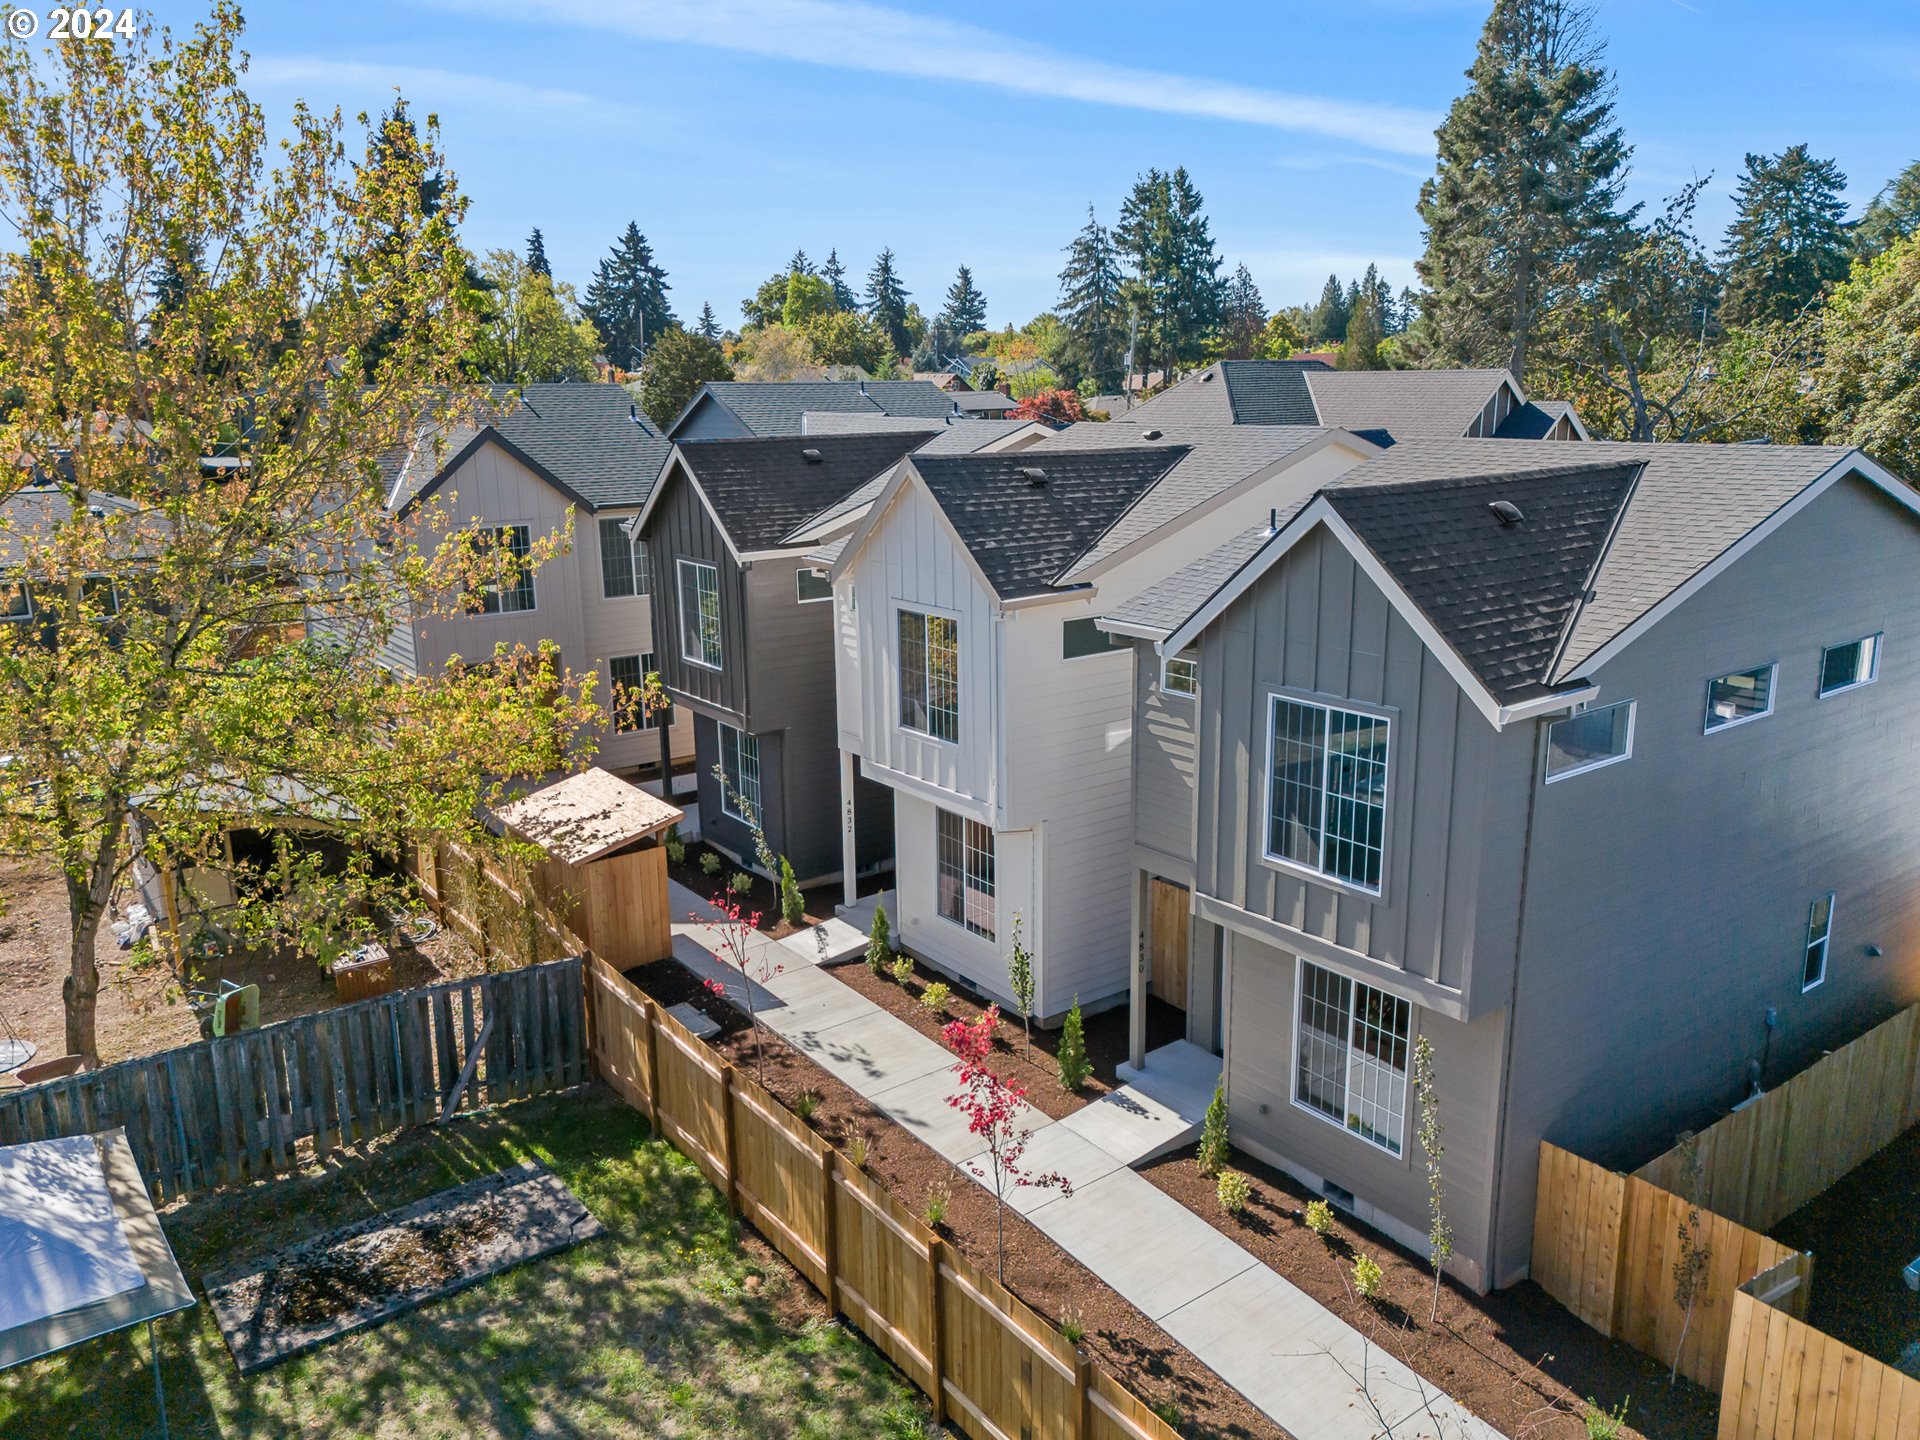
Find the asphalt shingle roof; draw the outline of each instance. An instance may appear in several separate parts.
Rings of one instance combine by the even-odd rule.
[[[1545,439],[1557,423],[1573,409],[1566,401],[1529,401],[1510,413],[1496,429],[1495,437],[1501,439]]]
[[[1348,427],[1377,427],[1386,429],[1397,440],[1462,438],[1507,377],[1507,371],[1494,369],[1437,369],[1429,370],[1357,371],[1320,370],[1304,377],[1320,424]]]
[[[1035,422],[980,419],[953,419],[912,452],[921,455],[971,454],[996,441],[1035,427]],[[926,422],[890,417],[867,417],[829,413],[808,415],[809,434],[925,432]],[[885,489],[893,474],[891,467],[795,526],[789,536],[828,525],[873,503]],[[828,424],[817,432],[813,427],[822,420]]]
[[[1227,361],[1209,366],[1125,413],[1126,422],[1161,426],[1201,424],[1294,425],[1321,425],[1307,383],[1307,374],[1327,370],[1319,361]]]
[[[1045,593],[1061,586],[1069,569],[1188,453],[1187,447],[1174,445],[1048,453],[1026,452],[964,456],[915,456],[910,460],[996,593],[1006,599]]]
[[[761,437],[802,434],[804,414],[811,411],[861,412],[879,415],[940,419],[954,413],[954,398],[926,381],[833,381],[737,382],[708,382],[701,392],[730,411],[753,435]]]
[[[1276,532],[1263,524],[1238,534],[1190,564],[1135,594],[1110,611],[1105,618],[1164,640],[1197,613],[1257,555]],[[1281,509],[1276,518],[1282,530],[1308,502],[1307,498]]]
[[[681,455],[736,547],[743,552],[782,548],[788,534],[824,508],[890,470],[900,458],[932,436],[932,430],[841,435],[722,439],[682,442]],[[819,453],[817,463],[806,456],[808,449]]]

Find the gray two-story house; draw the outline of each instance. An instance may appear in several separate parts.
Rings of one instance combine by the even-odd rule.
[[[1409,1067],[1422,1036],[1434,1049],[1457,1275],[1481,1289],[1524,1277],[1529,1261],[1539,1140],[1631,1167],[1920,995],[1920,498],[1859,451],[1793,447],[1463,442],[1404,442],[1109,612],[1103,627],[1135,642],[1133,1061],[1152,1067],[1140,1026],[1150,992],[1186,1011],[1188,1042],[1222,1053],[1234,1140],[1418,1251],[1425,1247],[1427,1188]]]

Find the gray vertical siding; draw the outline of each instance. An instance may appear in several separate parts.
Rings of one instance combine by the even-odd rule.
[[[735,717],[744,717],[748,706],[745,596],[740,569],[730,556],[724,539],[676,460],[659,481],[662,491],[650,515],[644,537],[654,577],[653,616],[656,660],[663,684],[679,697]],[[680,600],[677,562],[681,557],[713,564],[718,572],[723,668],[717,672],[684,660],[680,643]]]

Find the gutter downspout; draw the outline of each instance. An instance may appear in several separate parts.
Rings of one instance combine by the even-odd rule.
[[[1542,788],[1540,770],[1544,717],[1538,717],[1532,722],[1532,747],[1514,951],[1513,972],[1506,1018],[1500,1083],[1499,1122],[1495,1137],[1488,1242],[1488,1284],[1490,1289],[1500,1286],[1500,1238],[1508,1130],[1512,1105],[1512,1076],[1522,960],[1524,954],[1536,806]]]

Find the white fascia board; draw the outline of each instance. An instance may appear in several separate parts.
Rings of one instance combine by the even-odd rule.
[[[997,825],[993,809],[988,803],[973,796],[949,790],[880,763],[862,754],[859,758],[860,772],[864,777],[877,783],[915,796],[938,807],[993,828]]]
[[[1508,724],[1527,720],[1569,709],[1577,705],[1588,703],[1598,697],[1598,686],[1587,684],[1574,689],[1557,692],[1513,705],[1500,706],[1498,728],[1503,728]]]
[[[1096,617],[1096,627],[1107,633],[1153,642],[1157,654],[1170,633],[1163,627],[1117,621],[1104,617]]]
[[[941,506],[910,463],[911,457],[906,457],[900,469],[850,535],[839,557],[830,569],[829,581],[836,584],[847,573],[855,556],[884,518],[903,490],[909,486],[917,488],[921,496],[932,509],[947,540],[960,554],[985,594],[999,604],[997,593]]]

